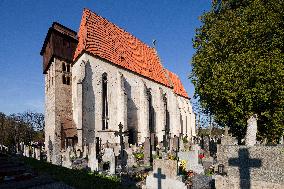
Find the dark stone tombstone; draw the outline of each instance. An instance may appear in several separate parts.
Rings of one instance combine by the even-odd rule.
[[[155,133],[151,133],[150,138],[151,136],[150,140],[151,144],[151,150],[154,151],[156,150],[156,138]]]
[[[174,134],[173,143],[173,149],[174,151],[178,151],[179,149],[179,137],[175,135]]]
[[[198,139],[198,142],[202,150],[203,148],[204,150],[204,138],[202,134],[201,138]]]
[[[209,147],[210,155],[211,157],[215,157],[214,156],[217,152],[217,144],[212,137],[209,143]]]
[[[204,140],[203,145],[203,149],[208,156],[209,154],[209,147],[210,143],[209,145],[210,141],[210,137],[209,136],[205,136],[204,138],[203,136],[203,142]]]
[[[146,139],[145,137],[144,148],[144,164],[148,164],[149,163],[151,158],[151,152],[152,154],[151,149],[150,139],[147,137]]]

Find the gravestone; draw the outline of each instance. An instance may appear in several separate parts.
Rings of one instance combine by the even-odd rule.
[[[102,161],[106,163],[109,162],[109,170],[110,174],[115,174],[115,157],[114,152],[112,148],[105,148],[104,151],[104,155],[102,157]]]
[[[284,136],[281,136],[279,143],[280,144],[282,144],[283,146],[284,142]]]
[[[199,164],[199,154],[200,148],[197,144],[193,144],[195,145],[192,145],[191,151],[185,152],[179,152],[178,155],[180,161],[183,160],[187,161],[186,162],[186,170],[191,170],[199,174],[203,173],[204,171],[203,165]]]
[[[26,157],[30,157],[30,153],[29,146],[25,145],[24,148],[25,152],[24,153]]]
[[[152,172],[147,176],[146,181],[146,188],[149,189],[173,189],[171,188],[180,189],[186,189],[186,185],[182,182],[180,177],[176,174],[178,173],[177,166],[177,161],[175,160],[154,160],[153,163],[153,172]]]
[[[150,141],[148,137],[145,138],[144,147],[144,164],[148,164],[150,163],[151,153]]]
[[[35,148],[35,158],[38,160],[40,160],[40,148]]]
[[[87,157],[88,153],[88,146],[86,145],[84,145],[83,150],[83,158]]]
[[[175,151],[179,150],[179,138],[175,135],[174,134],[173,143],[173,149],[171,149]]]
[[[124,145],[127,150],[129,147],[129,136],[124,136]]]
[[[205,136],[204,138],[203,136],[203,150],[204,150],[206,155],[208,156],[209,154],[209,150],[210,140],[209,136]]]
[[[179,138],[179,151],[184,151],[185,149],[185,144],[184,144],[182,136]]]
[[[72,168],[72,164],[71,157],[72,151],[71,147],[67,147],[66,151],[63,153],[62,158],[62,166],[68,168]]]
[[[212,137],[209,144],[210,157],[211,156],[212,158],[215,154],[216,156],[217,150],[217,143]]]
[[[132,148],[129,148],[125,150],[125,151],[127,155],[127,160],[126,158],[127,164],[128,167],[132,167],[137,165],[135,157],[134,157]]]
[[[245,139],[245,144],[248,146],[254,146],[256,144],[256,140],[257,126],[257,115],[255,114],[251,116],[247,121],[247,131]]]
[[[88,166],[91,170],[92,171],[98,171],[98,161],[96,157],[96,145],[94,144],[90,144],[89,148],[90,146],[90,148],[88,156]]]
[[[168,148],[170,151],[174,150],[174,138],[169,137],[168,140]],[[165,150],[167,150],[166,148]]]
[[[121,148],[119,144],[118,146],[117,144],[112,148],[114,149],[114,153],[116,157],[119,156]]]

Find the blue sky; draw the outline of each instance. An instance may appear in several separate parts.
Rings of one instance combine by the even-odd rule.
[[[157,39],[157,49],[160,57],[163,63],[164,67],[179,75],[190,97],[192,97],[194,92],[193,86],[188,78],[190,71],[190,60],[195,51],[192,47],[192,39],[194,36],[195,28],[201,24],[197,17],[210,9],[211,0],[132,0],[104,0],[90,1],[46,0],[28,0],[24,1],[18,0],[0,0],[0,24],[1,28],[0,57],[0,111],[7,114],[21,112],[28,110],[40,112],[44,111],[44,83],[42,71],[42,58],[39,54],[46,34],[53,21],[56,21],[78,32],[83,8],[88,8],[109,20],[132,34],[152,47],[152,39]]]

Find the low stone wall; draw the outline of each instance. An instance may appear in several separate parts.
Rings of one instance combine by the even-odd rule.
[[[232,189],[243,188],[258,188],[283,188],[284,184],[284,146],[252,146],[252,147],[233,145],[218,145],[217,155],[218,163],[224,165],[225,167],[226,176],[217,176],[215,180],[217,189],[223,189],[228,188]]]

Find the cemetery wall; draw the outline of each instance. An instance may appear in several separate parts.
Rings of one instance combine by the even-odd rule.
[[[170,124],[171,132],[177,136],[180,132],[180,127],[181,123],[180,116],[181,115],[180,110],[182,110],[184,115],[182,121],[184,126],[188,124],[188,136],[191,136],[191,133],[196,129],[191,129],[195,124],[192,125],[194,116],[189,100],[175,94],[172,89],[169,88],[145,78],[127,70],[118,67],[108,62],[97,57],[95,58],[87,54],[83,54],[77,61],[72,68],[73,77],[72,88],[73,116],[76,126],[79,122],[80,105],[78,106],[77,84],[81,77],[82,78],[83,84],[83,100],[81,106],[83,110],[83,134],[89,138],[87,142],[92,143],[93,139],[89,131],[99,131],[102,127],[102,107],[102,74],[107,72],[108,80],[108,95],[109,117],[109,130],[113,131],[118,130],[118,123],[121,122],[126,130],[127,126],[138,129],[138,141],[143,142],[144,138],[148,136],[148,108],[147,97],[145,91],[145,84],[149,89],[150,87],[153,101],[153,107],[155,111],[155,121],[157,136],[161,142],[162,139],[165,122],[164,110],[162,98],[162,94],[166,92],[168,103],[168,108],[170,116]],[[101,135],[103,144],[107,140],[110,142],[118,142],[118,138],[108,133],[101,132],[96,134]],[[127,95],[127,104],[125,98],[125,92]],[[127,114],[131,119],[126,120]],[[124,82],[122,82],[122,77],[123,76]],[[130,109],[128,112],[126,108]],[[188,116],[187,120],[184,118]],[[127,86],[122,86],[126,84]]]
[[[229,145],[218,145],[218,150],[217,155],[218,159],[218,163],[224,164],[225,168],[226,176],[220,176],[216,177],[216,189],[229,188],[240,188],[240,179],[244,188],[248,184],[250,184],[251,188],[281,188],[280,186],[284,184],[284,179],[283,175],[284,171],[284,146],[253,146],[249,147],[245,146]]]

